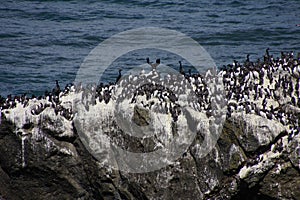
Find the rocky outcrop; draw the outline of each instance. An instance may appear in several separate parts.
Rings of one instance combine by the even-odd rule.
[[[115,85],[92,84],[85,87],[80,84],[66,87],[64,91],[47,94],[42,97],[29,99],[24,95],[17,97],[0,98],[0,199],[300,199],[300,162],[299,93],[300,83],[299,76],[300,68],[298,59],[294,59],[292,54],[282,54],[280,59],[274,60],[267,51],[263,62],[252,63],[248,61],[242,66],[236,61],[219,72],[219,76],[213,71],[209,71],[204,75],[196,74],[184,76],[169,74],[163,77],[155,70],[147,74],[143,72],[137,75],[126,75]]]
[[[9,112],[2,116],[0,132],[0,193],[2,199],[62,199],[231,199],[238,199],[242,197],[248,199],[260,198],[264,199],[271,198],[299,199],[300,181],[300,139],[299,134],[290,141],[285,133],[285,127],[274,121],[250,114],[236,113],[226,120],[221,134],[216,145],[206,157],[198,157],[197,147],[203,142],[203,134],[199,130],[193,142],[184,154],[173,163],[159,170],[146,173],[128,173],[110,169],[105,167],[87,151],[76,131],[72,121],[61,122],[58,115],[53,114],[50,108],[42,113],[43,121],[35,117],[20,119],[11,122]],[[148,123],[150,114],[146,110],[135,107],[132,120],[136,123]],[[130,143],[132,150],[138,150],[147,143]]]

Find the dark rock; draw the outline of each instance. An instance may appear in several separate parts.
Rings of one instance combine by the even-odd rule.
[[[294,139],[289,143],[287,151],[288,157],[292,165],[299,171],[300,171],[300,135],[296,135]]]
[[[151,118],[150,117],[149,110],[136,106],[134,108],[134,113],[132,119],[132,120],[136,125],[141,126],[148,126],[150,123]]]
[[[86,149],[74,129],[73,135],[75,139],[71,141],[60,140],[60,137],[55,137],[65,132],[55,132],[55,125],[51,132],[43,127],[48,126],[52,119],[40,125],[34,124],[28,129],[19,129],[20,134],[15,132],[16,127],[3,118],[0,128],[0,197],[6,199],[32,199],[33,195],[35,199],[174,199],[178,198],[199,199],[238,199],[249,195],[246,199],[259,198],[276,198],[297,199],[299,195],[299,159],[298,155],[299,138],[295,137],[282,152],[291,152],[286,155],[279,152],[272,152],[270,148],[262,152],[255,152],[263,145],[269,145],[277,135],[277,132],[269,133],[271,136],[267,142],[255,143],[255,136],[250,137],[253,132],[249,132],[242,136],[243,131],[242,127],[248,126],[246,120],[234,118],[227,120],[216,146],[205,158],[197,157],[196,145],[203,143],[203,134],[197,134],[195,140],[183,157],[179,158],[175,163],[156,171],[142,174],[130,174],[107,169],[101,166]],[[129,146],[132,151],[140,151],[141,146],[131,142]],[[154,144],[145,142],[140,144],[146,147]],[[284,145],[287,136],[282,135]],[[291,162],[285,162],[288,158]],[[242,138],[247,136],[248,140]]]
[[[260,186],[259,193],[267,195],[273,198],[284,199],[300,199],[300,177],[299,170],[298,172],[295,168],[294,169],[288,161],[287,163],[285,163],[277,164],[273,169],[268,172],[261,183],[259,184]]]

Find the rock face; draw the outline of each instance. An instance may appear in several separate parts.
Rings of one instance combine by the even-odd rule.
[[[249,114],[245,115],[238,113],[233,115],[230,119],[231,123],[235,123],[239,128],[234,131],[241,146],[245,151],[250,153],[255,151],[259,149],[270,145],[270,143],[274,141],[276,137],[278,137],[281,132],[282,134],[285,130],[285,127],[281,124],[275,121],[270,120],[259,116],[254,114]]]
[[[205,75],[195,74],[186,76],[170,74],[163,77],[155,69],[148,74],[142,72],[138,75],[127,75],[116,85],[83,85],[70,86],[60,93],[48,94],[42,97],[29,99],[25,96],[0,98],[0,199],[228,199],[300,199],[300,130],[299,121],[300,67],[298,59],[294,59],[292,54],[281,55],[281,59],[274,60],[267,51],[263,63],[259,62],[255,64],[248,61],[242,66],[236,62],[218,73],[222,75],[217,77],[214,71],[208,71]]]
[[[221,134],[216,145],[206,157],[199,157],[197,153],[197,147],[203,140],[202,133],[198,132],[194,141],[185,154],[169,165],[159,170],[147,173],[128,173],[103,167],[86,149],[78,135],[72,121],[59,122],[58,116],[46,110],[43,115],[43,124],[38,119],[30,118],[19,119],[12,123],[10,119],[11,113],[2,116],[0,131],[0,195],[2,199],[54,199],[231,199],[238,199],[242,198],[251,199],[259,198],[264,199],[278,198],[289,199],[300,199],[300,139],[298,135],[288,142],[288,137],[285,133],[285,127],[271,120],[249,114],[235,114],[226,120]],[[145,118],[149,117],[149,113],[145,110],[134,108],[134,120],[140,123],[146,123]],[[132,150],[138,150],[143,143],[130,143]]]

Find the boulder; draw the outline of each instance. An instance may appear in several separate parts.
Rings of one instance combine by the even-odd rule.
[[[259,149],[270,145],[280,134],[286,130],[284,126],[276,121],[267,119],[263,117],[253,114],[234,113],[229,121],[233,124],[233,128],[239,143],[240,143],[242,148],[247,152],[254,152]]]

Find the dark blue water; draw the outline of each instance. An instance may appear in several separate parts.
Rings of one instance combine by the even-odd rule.
[[[57,0],[47,1],[1,1],[0,8],[0,92],[3,97],[10,93],[15,94],[30,93],[41,94],[47,89],[53,88],[56,78],[63,85],[73,81],[81,63],[91,50],[104,40],[117,33],[134,28],[149,26],[168,28],[181,32],[191,37],[201,44],[210,54],[218,66],[230,63],[235,59],[241,61],[245,60],[245,55],[249,53],[251,59],[255,60],[263,55],[266,48],[270,47],[270,52],[277,56],[282,51],[289,51],[300,52],[300,27],[294,26],[300,23],[300,2],[296,0],[268,0],[264,1],[254,0],[250,1],[236,0],[221,1],[217,0],[207,0],[203,1],[193,0],[182,1],[178,0],[148,1],[144,0],[128,1],[123,0],[105,1],[61,1]],[[118,65],[127,66],[137,64],[142,64],[147,55],[154,60],[158,56],[163,57],[163,62],[169,65],[178,66],[178,61],[171,56],[162,56],[158,54],[144,55],[132,53],[120,59]],[[108,81],[114,80],[117,75],[116,72],[111,72],[104,78]]]

